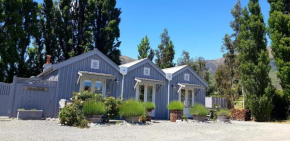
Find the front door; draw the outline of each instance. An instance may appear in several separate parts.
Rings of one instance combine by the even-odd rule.
[[[154,85],[146,84],[139,84],[136,90],[136,99],[142,102],[151,102],[155,104],[155,89]],[[155,110],[152,111],[152,115],[154,118],[155,114]]]
[[[184,108],[183,113],[187,115],[189,117],[193,117],[190,114],[190,109],[194,104],[194,93],[193,89],[189,89],[185,88],[183,89],[181,89],[179,93],[179,101],[180,101],[184,104]]]

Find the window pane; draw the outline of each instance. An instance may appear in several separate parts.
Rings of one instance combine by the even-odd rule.
[[[91,91],[91,81],[89,80],[84,80],[84,90],[87,91]]]
[[[153,102],[152,97],[153,99],[153,86],[148,86],[147,89],[147,102]]]
[[[139,100],[143,102],[144,102],[144,85],[140,85],[139,88]]]
[[[183,88],[181,91],[181,102],[185,104],[184,101],[185,103],[185,90]]]
[[[95,84],[95,93],[99,94],[103,94],[102,93],[103,82],[101,81],[96,81]]]
[[[192,97],[193,99],[192,94],[192,90],[188,90],[188,106],[192,106]]]

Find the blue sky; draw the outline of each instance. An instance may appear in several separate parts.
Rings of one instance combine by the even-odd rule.
[[[201,56],[208,60],[221,58],[223,53],[220,50],[222,43],[222,39],[226,33],[231,33],[232,31],[229,25],[230,21],[233,19],[230,13],[230,11],[236,2],[236,0],[117,0],[117,7],[122,9],[121,20],[122,20],[120,25],[121,35],[120,39],[122,42],[120,49],[123,55],[136,59],[138,54],[137,47],[141,40],[146,34],[149,38],[151,47],[156,50],[159,43],[160,45],[160,35],[166,27],[175,46],[175,61],[180,57],[183,50],[189,51],[191,57],[196,57]],[[267,2],[267,0],[260,0],[260,4],[266,23],[268,19],[270,6]],[[247,5],[248,0],[241,0],[243,7]],[[35,0],[41,2],[43,0]]]

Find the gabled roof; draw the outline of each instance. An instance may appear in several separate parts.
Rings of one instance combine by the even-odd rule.
[[[176,72],[182,69],[188,65],[181,65],[183,66],[179,66],[170,68],[162,69],[162,71],[164,71],[166,73],[174,74]]]
[[[54,71],[71,64],[81,60],[89,57],[95,55],[97,55],[109,64],[118,71],[119,71],[119,67],[112,61],[110,59],[97,49],[94,49],[94,50],[87,52],[77,56],[71,58],[62,62],[55,64],[54,64],[49,68],[44,71],[45,72],[40,73],[37,77],[39,77]]]
[[[120,65],[120,67],[127,67],[128,68],[136,64],[138,64],[138,63],[143,61],[147,59],[147,58],[139,60],[138,60],[128,63]]]
[[[172,74],[172,78],[181,73],[185,70],[187,69],[195,76],[207,87],[208,87],[208,83],[202,78],[193,70],[189,66],[185,65],[181,65],[183,66],[178,66],[170,68],[162,69],[162,71],[163,71],[167,74]]]
[[[128,63],[118,66],[120,67],[127,68],[127,72],[129,72],[135,69],[136,68],[137,68],[142,65],[148,63],[152,66],[161,74],[165,77],[165,73],[150,60],[151,59],[146,58],[144,59],[138,60]]]

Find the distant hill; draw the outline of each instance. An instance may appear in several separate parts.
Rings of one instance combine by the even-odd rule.
[[[267,49],[269,53],[269,58],[270,56],[271,62],[270,60],[271,69],[269,73],[269,75],[271,79],[273,84],[276,88],[281,89],[281,87],[279,83],[279,80],[277,76],[277,71],[278,69],[274,61],[274,59],[272,54],[272,50],[269,46]],[[206,60],[206,66],[210,68],[209,69],[213,75],[216,71],[218,66],[224,63],[224,58],[218,58],[220,59],[210,60]]]
[[[127,56],[120,56],[121,64],[124,64],[132,62],[136,60],[136,59],[131,58]]]

